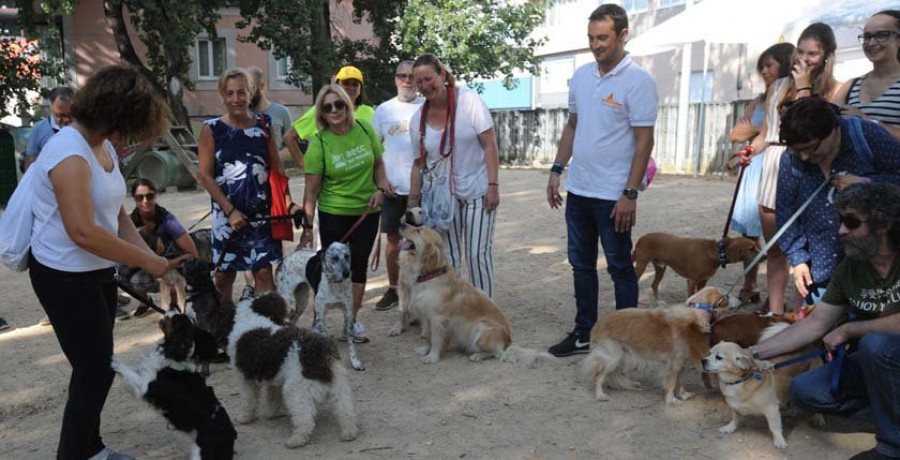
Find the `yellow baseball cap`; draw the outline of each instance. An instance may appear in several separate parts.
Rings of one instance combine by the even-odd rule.
[[[361,82],[364,82],[363,75],[361,71],[357,68],[353,66],[343,66],[335,76],[335,79],[338,80],[355,79]]]

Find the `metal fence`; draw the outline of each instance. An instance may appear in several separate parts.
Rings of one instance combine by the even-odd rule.
[[[669,174],[694,174],[698,150],[701,175],[726,173],[725,164],[731,155],[739,148],[728,140],[735,120],[743,114],[749,100],[730,103],[705,103],[705,120],[702,138],[698,138],[700,122],[700,104],[691,104],[689,110],[689,144],[686,154],[681,159],[676,156],[677,105],[663,105],[659,107],[658,118],[655,128],[655,143],[653,155],[661,172]],[[493,115],[501,159],[504,163],[533,165],[551,163],[557,154],[557,145],[567,118],[568,110],[563,108],[511,111],[494,111]]]

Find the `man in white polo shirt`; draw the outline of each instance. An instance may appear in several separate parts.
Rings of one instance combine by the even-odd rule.
[[[383,203],[380,228],[382,233],[387,233],[387,243],[385,253],[387,270],[389,279],[389,288],[375,306],[376,310],[382,311],[391,309],[398,304],[399,299],[396,288],[398,283],[399,270],[398,259],[400,250],[399,245],[401,238],[399,232],[400,222],[406,208],[410,185],[411,171],[415,158],[409,134],[409,121],[424,102],[424,98],[418,96],[413,75],[413,61],[407,60],[399,63],[396,69],[395,80],[398,96],[381,104],[376,108],[373,123],[374,130],[381,139],[384,145],[383,159],[386,169],[387,178],[396,194],[394,197],[386,196]]]
[[[617,4],[603,4],[590,14],[588,28],[589,46],[596,60],[577,69],[570,82],[569,99],[569,118],[561,137],[557,155],[547,184],[547,198],[551,208],[556,209],[564,203],[559,191],[560,177],[571,157],[572,162],[566,186],[567,194],[566,215],[568,242],[568,259],[573,268],[577,314],[573,331],[561,342],[549,348],[550,353],[559,357],[589,352],[591,330],[598,317],[599,282],[597,268],[598,238],[605,254],[607,269],[614,283],[616,309],[637,307],[638,284],[631,257],[632,250],[631,229],[635,222],[638,187],[643,179],[653,146],[653,128],[657,115],[657,88],[652,76],[632,61],[625,49],[629,31],[627,13]]]

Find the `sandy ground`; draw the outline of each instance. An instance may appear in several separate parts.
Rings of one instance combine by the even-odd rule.
[[[462,354],[451,354],[436,365],[424,365],[412,351],[421,342],[415,331],[394,339],[386,336],[396,312],[375,312],[372,307],[388,285],[383,266],[370,280],[361,317],[373,340],[359,349],[368,371],[350,373],[362,433],[354,442],[339,442],[335,420],[321,413],[311,445],[291,451],[281,445],[290,433],[288,418],[259,421],[249,426],[238,426],[237,455],[245,459],[296,458],[367,459],[375,458],[630,459],[650,458],[765,459],[840,459],[874,446],[873,434],[853,432],[857,426],[831,416],[825,429],[813,429],[806,418],[785,418],[785,435],[791,447],[777,452],[762,417],[751,417],[735,434],[723,435],[716,430],[729,420],[729,412],[717,391],[703,389],[695,372],[688,372],[688,388],[698,395],[681,406],[665,407],[661,391],[654,384],[641,391],[611,391],[612,401],[600,404],[577,378],[581,357],[570,357],[530,370],[495,361],[471,364]],[[550,210],[545,200],[546,171],[502,170],[501,204],[495,240],[496,301],[512,322],[515,342],[523,346],[543,349],[562,338],[573,324],[574,304],[571,270],[567,262],[564,213]],[[0,458],[54,458],[70,370],[50,327],[33,326],[43,314],[25,273],[16,273],[0,269],[0,292],[4,292],[0,313],[18,329],[0,335]],[[655,230],[679,235],[718,238],[733,188],[733,181],[661,177],[640,197],[635,237]],[[117,380],[107,399],[102,428],[106,444],[142,459],[186,458],[187,441],[168,429],[162,417],[126,393]],[[141,358],[159,337],[156,315],[117,323],[115,350],[131,363]],[[205,193],[165,193],[159,200],[188,226],[205,214],[210,202]],[[230,366],[214,364],[209,381],[232,416],[240,403]],[[685,283],[670,271],[661,288],[663,298],[671,304],[685,299]],[[601,313],[613,310],[612,286],[601,259]],[[740,275],[738,265],[719,272],[710,284],[727,285]],[[650,274],[641,281],[641,305],[648,307]],[[340,315],[333,311],[328,320],[334,331]],[[300,196],[301,181],[295,179],[295,196]],[[309,324],[308,311],[301,324]]]

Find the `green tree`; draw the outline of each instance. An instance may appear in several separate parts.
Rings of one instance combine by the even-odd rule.
[[[393,82],[394,68],[397,62],[428,52],[435,52],[450,66],[458,77],[470,81],[479,78],[495,78],[498,74],[504,76],[507,87],[514,86],[513,71],[523,70],[538,74],[540,60],[534,55],[543,40],[531,38],[531,33],[543,20],[544,2],[512,4],[494,0],[356,0],[354,4],[354,22],[367,21],[373,26],[374,40],[352,40],[340,35],[331,22],[329,0],[243,0],[240,7],[244,20],[237,27],[249,29],[243,40],[254,43],[264,49],[271,49],[277,59],[288,57],[292,63],[287,81],[315,94],[342,64],[354,64],[366,74],[366,90],[371,100],[379,102],[394,96],[396,92]]]

